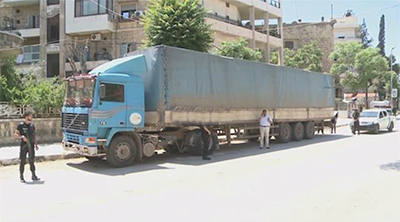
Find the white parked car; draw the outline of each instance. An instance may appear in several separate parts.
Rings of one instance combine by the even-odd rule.
[[[369,109],[361,112],[359,120],[360,124],[360,130],[362,131],[366,131],[370,132],[377,133],[382,129],[386,129],[391,132],[392,130],[393,132],[394,125],[396,120],[394,116],[390,116],[386,110],[384,109]],[[350,125],[351,129],[353,129],[354,125],[353,121]]]

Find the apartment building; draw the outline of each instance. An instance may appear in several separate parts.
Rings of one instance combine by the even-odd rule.
[[[357,19],[354,14],[353,11],[349,10],[344,14],[345,15],[341,18],[335,18],[336,22],[334,26],[334,33],[335,45],[336,43],[347,42],[360,42],[362,41],[360,35],[360,26],[358,23]]]
[[[19,33],[24,39],[23,55],[19,56],[18,61],[22,66],[39,61],[45,72],[43,76],[51,77],[61,74],[61,76],[72,74],[73,68],[67,60],[69,48],[76,43],[80,45],[84,44],[87,48],[85,57],[88,71],[101,64],[140,48],[144,38],[144,33],[140,18],[145,12],[147,5],[147,0],[0,0],[0,29]],[[203,4],[210,13],[206,20],[215,31],[215,47],[220,46],[223,41],[232,40],[243,37],[248,40],[252,48],[259,48],[266,51],[266,61],[269,61],[269,51],[274,50],[279,50],[282,65],[283,63],[283,43],[279,29],[272,33],[268,32],[270,21],[276,23],[278,27],[282,27],[282,11],[280,2],[275,0],[203,0],[198,4]],[[257,22],[265,24],[261,27],[255,25]],[[73,64],[79,68],[80,62]]]

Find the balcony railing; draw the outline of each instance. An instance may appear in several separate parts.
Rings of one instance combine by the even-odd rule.
[[[228,23],[233,25],[242,26],[240,22],[236,20],[230,19],[223,16],[218,15],[213,13],[209,13],[208,12],[207,17],[221,21]]]

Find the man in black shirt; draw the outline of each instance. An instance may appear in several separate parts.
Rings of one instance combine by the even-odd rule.
[[[352,132],[355,136],[357,130],[358,134],[359,136],[360,134],[360,125],[359,120],[360,114],[358,110],[359,109],[355,109],[352,116],[354,124],[353,126],[353,130]]]
[[[203,147],[203,154],[202,159],[205,160],[211,160],[211,159],[208,155],[209,141],[211,134],[210,130],[205,126],[200,126],[200,129],[203,142],[204,146]]]
[[[24,122],[21,122],[17,127],[17,129],[14,134],[15,138],[21,139],[20,148],[20,179],[23,184],[25,181],[23,176],[26,160],[26,156],[29,152],[29,159],[30,169],[32,173],[32,180],[35,181],[40,180],[35,173],[35,167],[34,163],[35,155],[35,149],[38,150],[37,142],[35,134],[35,127],[33,123],[32,124],[33,114],[29,111],[24,114]]]

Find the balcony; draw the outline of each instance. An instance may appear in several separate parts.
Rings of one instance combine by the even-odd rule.
[[[247,39],[252,39],[252,32],[251,27],[244,26],[238,21],[226,18],[218,15],[212,14],[208,14],[206,20],[207,24],[210,24],[215,31],[233,36],[246,38]],[[278,34],[272,31],[270,32],[269,41],[270,45],[278,47],[282,44],[282,40]],[[267,38],[266,31],[263,31],[256,26],[255,39],[256,41],[262,43],[268,43]]]
[[[96,32],[97,33],[108,33],[113,31],[114,27],[115,15],[110,13],[109,11],[101,7],[96,6],[97,11],[91,11],[90,8],[85,8],[81,5],[75,8],[75,3],[79,4],[85,0],[78,1],[74,1],[70,0],[65,2],[66,16],[66,34],[87,34]],[[105,2],[111,2],[110,0]]]
[[[255,1],[249,0],[221,0],[223,1],[231,4],[236,6],[239,10],[239,14],[245,17],[249,18],[249,8],[250,6],[254,6],[256,11],[256,17],[261,18],[265,17],[264,16],[263,14],[268,10],[270,19],[281,18],[282,16],[282,12],[281,5],[280,1],[272,0],[253,0]]]
[[[34,5],[39,4],[40,0],[4,0],[0,1],[6,6],[14,7],[15,6],[21,6]]]
[[[16,55],[20,53],[21,53],[21,47],[23,43],[23,39],[21,37],[14,34],[8,32],[0,31],[0,56],[9,55]]]

